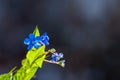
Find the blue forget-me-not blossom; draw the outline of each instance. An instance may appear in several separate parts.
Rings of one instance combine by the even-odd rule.
[[[65,60],[61,60],[59,59],[63,58],[64,54],[63,56],[63,53],[59,53],[55,52],[53,54],[52,52],[51,58],[53,59],[49,60],[53,63],[56,63],[63,67],[65,66]]]
[[[24,43],[24,44],[28,45],[27,49],[30,50],[33,48],[37,49],[41,47],[43,45],[48,46],[49,44],[49,37],[45,31],[41,36],[36,36],[32,33],[30,33],[28,38],[25,38]],[[59,59],[63,58],[63,53],[57,53],[55,49],[51,49],[47,51],[49,52],[47,53],[52,53],[51,56],[51,60],[45,60],[47,59],[43,60],[50,63],[54,63],[59,65],[63,67],[65,66],[65,60],[61,60]]]
[[[49,39],[49,37],[45,31],[43,34],[43,35],[37,37],[38,41],[39,39],[42,45],[43,44],[47,46],[49,45],[49,41],[48,43]]]
[[[40,46],[44,45],[48,46],[49,44],[48,40],[49,42],[49,38],[46,32],[42,35],[40,36],[35,36],[33,33],[29,34],[29,38],[25,38],[24,43],[24,44],[28,45],[27,49],[29,50],[33,48],[32,47],[36,48],[37,50]]]
[[[63,54],[61,53],[53,53],[51,57],[52,57],[51,61],[53,62],[57,62],[58,61],[62,58],[63,58]]]

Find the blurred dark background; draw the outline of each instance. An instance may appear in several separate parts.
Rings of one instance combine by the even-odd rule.
[[[66,60],[66,67],[64,68],[59,67],[61,66],[45,63],[43,64],[43,68],[38,70],[37,74],[33,80],[120,80],[120,0],[0,0],[0,74],[5,73],[12,69],[15,66],[20,66],[20,61],[24,58],[27,51],[26,47],[23,43],[24,40],[28,35],[30,33],[34,30],[36,24],[37,26],[38,24],[40,32],[42,33],[46,31],[50,37],[50,44],[49,48],[55,47],[58,52],[63,52]]]

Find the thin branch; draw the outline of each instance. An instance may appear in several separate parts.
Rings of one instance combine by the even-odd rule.
[[[54,64],[58,64],[58,62],[53,62],[46,59],[44,59],[45,62]]]

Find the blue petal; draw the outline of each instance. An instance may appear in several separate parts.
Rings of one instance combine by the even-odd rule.
[[[30,43],[30,39],[26,38],[25,37],[24,44],[29,45]]]
[[[33,45],[28,45],[27,49],[29,50],[32,49]]]
[[[40,37],[43,42],[45,40],[45,36],[44,35],[40,35],[42,36]]]
[[[58,60],[56,58],[52,58],[51,62],[52,61],[53,62],[57,62]]]
[[[35,38],[35,42],[41,42],[41,38],[42,37],[38,36]]]
[[[46,36],[47,34],[48,33],[44,32],[43,35]]]
[[[53,62],[55,62],[57,61],[51,60],[49,61]]]
[[[35,45],[34,43],[34,48],[38,48],[42,45],[40,43],[36,43]]]
[[[56,57],[56,61],[60,60],[60,57]]]
[[[53,53],[52,55],[52,59],[53,58],[58,56],[58,53]]]
[[[46,32],[44,32],[43,35],[45,40],[49,40],[49,38]]]
[[[49,38],[50,37],[46,36],[46,40],[49,40]]]
[[[63,54],[61,53],[59,53],[59,57],[62,58],[63,58]]]
[[[46,40],[44,40],[43,42],[47,47],[49,44],[50,43]]]
[[[31,40],[35,39],[35,36],[32,32],[30,35],[29,33],[29,37]]]

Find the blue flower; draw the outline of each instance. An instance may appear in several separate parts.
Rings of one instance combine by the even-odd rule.
[[[46,32],[44,32],[43,35],[37,37],[38,40],[41,40],[40,43],[41,41],[41,44],[48,46],[49,44],[48,40],[49,42],[49,38]]]
[[[49,45],[49,41],[48,43],[49,39],[49,38],[46,32],[44,32],[43,35],[40,36],[42,43],[46,45],[47,47]]]
[[[27,47],[28,50],[32,49],[32,47],[36,48],[37,50],[40,46],[44,45],[48,46],[49,44],[48,40],[49,42],[49,38],[46,32],[44,32],[43,35],[39,36],[35,36],[35,35],[31,33],[30,35],[29,33],[29,38],[25,38],[24,43],[24,44],[28,45],[28,49]]]
[[[51,57],[52,57],[51,61],[53,62],[57,62],[58,61],[62,58],[63,58],[63,54],[61,53],[53,53]]]
[[[37,37],[35,37],[35,35],[31,33],[30,35],[29,33],[29,38],[25,38],[24,43],[24,44],[28,45],[27,49],[29,50],[33,48],[32,47],[36,48],[36,49],[40,47],[41,46],[40,41],[41,43],[41,39]]]

